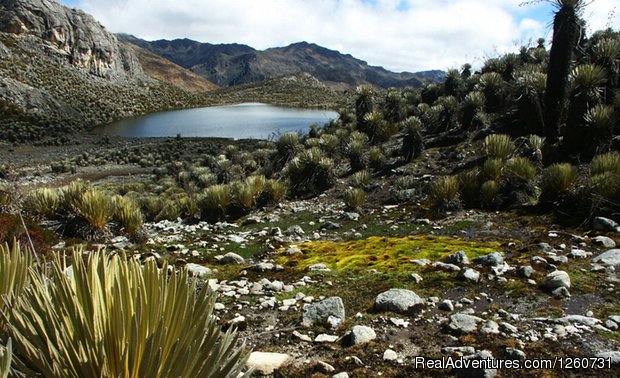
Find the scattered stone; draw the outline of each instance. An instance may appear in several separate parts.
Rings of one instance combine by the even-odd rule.
[[[303,253],[301,249],[298,247],[293,245],[286,249],[285,254],[290,255],[298,254],[302,254]]]
[[[404,313],[421,306],[425,303],[417,294],[412,291],[404,289],[391,289],[382,293],[381,293],[376,297],[375,304],[375,309],[382,311],[391,311],[399,313]]]
[[[297,331],[293,331],[293,336],[294,336],[300,340],[303,341],[308,342],[312,342],[312,339],[307,335],[301,333]]]
[[[534,268],[530,267],[532,266],[526,265],[528,266],[521,266],[518,270],[519,275],[525,278],[530,278],[535,272]]]
[[[560,287],[569,288],[571,287],[571,282],[570,277],[567,272],[558,270],[550,273],[546,276],[545,281],[543,285],[548,290],[552,291]]]
[[[602,246],[606,248],[615,248],[616,246],[616,242],[612,239],[606,236],[597,236],[592,239],[594,243],[594,244]]]
[[[376,332],[371,328],[367,326],[355,325],[351,330],[345,338],[346,345],[350,346],[362,344],[367,343],[377,338]]]
[[[459,347],[442,347],[441,352],[445,354],[455,354],[459,356],[475,354],[475,348],[470,346],[461,346]]]
[[[500,327],[501,331],[507,334],[517,334],[518,332],[518,328],[509,323],[505,322],[500,323]]]
[[[275,370],[279,369],[284,366],[291,362],[292,358],[290,355],[281,353],[252,352],[249,357],[246,363],[246,366],[254,369],[254,372],[263,375],[267,375],[272,374]]]
[[[592,260],[593,263],[598,263],[609,266],[620,266],[620,249],[612,249],[595,257]]]
[[[274,270],[274,268],[275,268],[273,263],[263,262],[259,263],[257,263],[254,267],[255,270],[262,272]]]
[[[450,311],[450,312],[454,310],[454,306],[451,300],[447,299],[439,303],[438,308],[439,310],[446,311]]]
[[[413,281],[417,284],[418,284],[423,281],[423,280],[422,276],[416,273],[412,273],[410,276]]]
[[[458,313],[450,316],[450,322],[448,325],[448,329],[457,333],[471,333],[477,330],[478,324],[484,321],[483,319],[475,316],[469,315],[462,313]]]
[[[411,323],[403,319],[397,318],[392,318],[394,317],[390,318],[390,322],[394,325],[398,327],[400,327],[407,328],[409,325]]]
[[[395,351],[391,349],[386,349],[383,355],[383,360],[386,361],[394,361],[398,360],[398,356],[396,352]]]
[[[338,223],[330,221],[325,221],[320,227],[320,229],[333,230],[340,229],[341,227],[342,226]]]
[[[596,217],[593,222],[593,226],[594,230],[598,231],[607,232],[620,232],[620,228],[616,222],[608,218],[602,217]]]
[[[526,355],[524,351],[517,349],[509,347],[506,348],[506,353],[509,359],[514,360],[524,361],[526,359]]]
[[[314,340],[314,342],[319,343],[333,343],[337,341],[339,337],[335,335],[321,334],[319,334]]]
[[[601,352],[596,355],[596,357],[610,360],[611,365],[616,366],[616,365],[620,365],[620,351],[609,351],[605,352]]]
[[[465,252],[463,251],[459,251],[449,255],[445,258],[444,257],[444,262],[448,264],[463,265],[469,264],[469,260]]]
[[[559,287],[555,289],[551,292],[551,294],[552,296],[558,299],[566,298],[570,298],[571,296],[569,290],[565,287]]]
[[[499,334],[500,332],[498,323],[492,320],[487,320],[481,328],[480,331],[483,334],[488,334],[486,335],[493,334]]]
[[[592,255],[592,253],[590,252],[586,252],[585,250],[579,249],[572,249],[567,255],[567,257],[572,258],[586,258]]]
[[[547,261],[551,262],[550,263],[558,265],[565,264],[568,262],[568,257],[564,256],[556,256],[550,255],[548,256],[547,257]]]
[[[425,266],[430,264],[432,262],[428,259],[413,259],[415,260],[410,260],[410,262],[416,265],[421,266]]]
[[[503,253],[499,252],[493,252],[495,253],[488,254],[484,256],[479,257],[473,260],[473,262],[480,265],[489,266],[497,266],[504,263]]]
[[[318,360],[315,367],[316,370],[325,374],[331,373],[335,371],[335,368],[331,365],[325,362]]]
[[[187,270],[190,276],[194,276],[198,278],[204,278],[212,274],[212,270],[208,268],[198,264],[193,263],[189,263],[185,265],[185,269]]]
[[[342,218],[346,220],[352,221],[356,221],[359,219],[360,215],[359,213],[353,212],[345,212]]]
[[[246,242],[245,238],[239,235],[232,234],[227,236],[227,240],[234,243],[238,244],[242,244]]]
[[[471,268],[467,268],[460,274],[461,278],[462,278],[468,281],[475,282],[475,283],[479,282],[481,278],[481,273],[476,270]]]
[[[319,321],[326,321],[331,315],[344,321],[345,317],[345,309],[341,297],[330,297],[316,303],[310,304],[305,304],[303,308],[303,317],[302,324],[307,327],[311,327],[314,322]]]
[[[322,271],[329,272],[330,270],[325,264],[319,263],[318,264],[314,264],[309,266],[308,269],[310,271]]]
[[[303,236],[305,233],[303,229],[299,225],[295,225],[288,228],[288,229],[284,231],[285,234],[291,236]]]
[[[229,252],[219,259],[220,264],[241,264],[245,263],[245,259],[241,256],[235,253],[231,252]]]
[[[487,369],[477,368],[470,368],[454,369],[453,371],[457,377],[478,378],[494,378],[497,374],[497,369]],[[473,355],[462,357],[466,360],[490,360],[494,359],[494,358],[490,351],[484,350],[482,351],[478,351]]]
[[[457,272],[461,270],[462,269],[458,266],[453,264],[449,264],[441,262],[435,262],[431,265],[435,268],[446,271],[453,272]]]
[[[333,378],[349,378],[349,376],[347,372],[342,372],[337,374],[336,374],[331,377]]]
[[[344,319],[339,317],[332,316],[330,315],[327,320],[327,322],[330,326],[331,329],[338,329],[342,323]]]

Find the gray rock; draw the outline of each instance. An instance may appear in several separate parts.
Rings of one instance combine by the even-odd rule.
[[[333,378],[349,378],[349,376],[347,372],[342,372],[337,374],[336,374],[331,377]]]
[[[467,368],[463,368],[461,369],[454,369],[453,372],[457,377],[462,378],[494,378],[497,374],[497,369]],[[467,360],[490,360],[494,359],[494,358],[490,351],[482,350],[484,351],[477,351],[474,355],[462,357]]]
[[[299,254],[303,253],[299,247],[295,246],[290,246],[287,250],[286,248],[285,254],[290,255]]]
[[[596,357],[605,359],[609,359],[612,366],[620,365],[620,351],[607,351],[605,352],[601,352],[596,354]]]
[[[345,338],[345,343],[350,346],[357,345],[369,342],[377,338],[376,332],[372,328],[365,326],[357,325],[352,328],[350,332]]]
[[[482,334],[499,334],[500,332],[498,323],[492,320],[487,320],[483,325],[480,330],[481,335]]]
[[[417,284],[423,281],[423,280],[422,276],[416,273],[412,273],[410,276],[413,281]]]
[[[567,255],[567,257],[572,258],[586,258],[592,255],[592,253],[581,249],[572,249]]]
[[[465,270],[461,272],[460,276],[464,279],[468,281],[475,282],[475,283],[479,282],[481,278],[481,274],[477,270],[470,268],[466,268]]]
[[[444,262],[448,264],[465,265],[469,263],[469,259],[464,251],[459,251],[449,255],[445,258],[444,257]]]
[[[342,226],[338,223],[330,221],[325,221],[320,227],[320,229],[334,230],[342,228],[340,227]]]
[[[272,374],[276,370],[281,368],[285,366],[292,361],[292,357],[290,355],[281,353],[253,352],[252,351],[245,365],[249,368],[253,368],[255,373],[263,375],[267,375]]]
[[[559,287],[551,291],[551,295],[556,298],[561,299],[566,298],[570,298],[571,296],[569,290],[565,287],[561,286],[563,287]]]
[[[395,361],[398,359],[398,355],[397,354],[394,350],[390,349],[386,349],[383,355],[383,360],[386,361]]]
[[[476,332],[478,328],[478,324],[484,321],[483,319],[478,317],[462,313],[458,313],[450,316],[450,322],[448,325],[449,330],[459,334]]]
[[[263,262],[259,263],[257,263],[254,267],[255,270],[262,272],[274,270],[274,268],[275,268],[273,263]]]
[[[608,329],[614,331],[618,330],[619,328],[619,324],[609,319],[605,321],[604,326]]]
[[[505,322],[500,323],[500,327],[501,331],[507,334],[517,334],[518,332],[518,328],[509,323]]]
[[[615,221],[608,218],[602,217],[596,217],[593,222],[593,226],[594,230],[598,231],[607,232],[620,232],[620,228],[616,222]]]
[[[391,311],[399,313],[404,313],[422,306],[424,302],[417,294],[412,291],[404,289],[391,289],[382,293],[381,293],[376,297],[375,304],[375,308],[380,311]]]
[[[319,334],[314,340],[314,342],[319,343],[333,343],[337,341],[339,337],[335,335],[321,334]]]
[[[503,253],[499,252],[493,252],[495,253],[488,254],[484,256],[479,257],[473,260],[473,262],[480,265],[489,266],[497,266],[503,263],[504,263]]]
[[[523,361],[526,359],[526,353],[521,350],[509,347],[506,348],[506,353],[509,359]]]
[[[441,302],[440,302],[438,306],[438,309],[444,311],[452,311],[454,310],[454,306],[451,300],[445,300]]]
[[[193,263],[189,263],[185,265],[185,269],[187,270],[190,276],[194,276],[198,278],[204,278],[212,274],[212,270],[208,268],[198,264]]]
[[[593,238],[593,240],[594,244],[602,246],[606,248],[615,248],[616,246],[616,242],[612,239],[606,236],[597,236]]]
[[[316,370],[325,374],[331,373],[335,371],[335,368],[331,365],[325,362],[318,360],[315,367]]]
[[[433,267],[444,271],[453,272],[457,272],[461,270],[462,269],[458,266],[453,264],[449,264],[441,262],[434,262],[432,265]]]
[[[430,260],[426,259],[416,259],[414,260],[410,260],[410,262],[416,265],[423,266],[429,265],[431,262]]]
[[[554,323],[566,325],[569,324],[580,324],[591,327],[595,326],[603,322],[599,319],[595,318],[581,315],[568,315],[560,318],[554,319],[553,320]]]
[[[557,256],[549,255],[551,256],[547,256],[547,259],[550,263],[558,265],[564,264],[568,262],[568,257],[566,256]]]
[[[283,232],[287,235],[294,236],[303,236],[305,233],[303,229],[299,225],[295,225],[290,227],[286,230]]]
[[[471,355],[475,353],[475,348],[470,346],[461,346],[457,347],[443,347],[441,348],[441,352],[445,354],[456,354],[460,356],[467,355]]]
[[[546,276],[545,281],[543,285],[548,290],[552,291],[560,287],[571,288],[571,282],[570,277],[567,272],[563,271],[556,270],[556,271],[550,273]]]
[[[620,266],[620,249],[612,249],[595,257],[592,260],[593,263],[597,263],[609,266]]]
[[[344,320],[345,320],[345,309],[341,297],[330,297],[312,304],[305,304],[303,307],[302,324],[307,327],[311,327],[316,321],[326,321],[331,316]]]
[[[535,271],[532,267],[528,265],[529,266],[521,266],[518,271],[519,275],[525,278],[530,278],[535,272]]]
[[[231,252],[230,252],[226,254],[219,260],[220,263],[225,264],[243,264],[246,260],[241,256],[235,253]]]
[[[308,269],[310,271],[330,271],[330,269],[324,264],[320,263],[318,264],[314,264],[309,266]]]
[[[359,213],[353,212],[345,212],[343,215],[343,219],[352,221],[356,221],[359,219],[360,215]]]

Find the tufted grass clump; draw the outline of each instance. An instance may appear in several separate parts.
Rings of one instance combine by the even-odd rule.
[[[89,189],[80,196],[76,208],[76,213],[85,223],[86,228],[83,235],[88,239],[97,239],[107,234],[109,222],[111,221],[115,210],[114,204],[110,196],[100,191],[93,189]]]
[[[505,160],[513,154],[515,150],[514,142],[510,136],[503,134],[491,134],[486,137],[484,141],[484,149],[486,156],[490,159],[496,159]]]
[[[590,170],[592,175],[597,175],[609,172],[615,173],[620,175],[620,153],[616,152],[611,152],[598,155],[591,161],[590,166]]]
[[[499,184],[493,180],[488,180],[483,183],[480,188],[480,197],[483,208],[492,209],[497,207],[500,200],[498,197],[500,190]]]
[[[282,202],[285,198],[288,191],[288,187],[286,183],[278,180],[271,179],[266,181],[265,186],[265,196],[268,202],[274,203],[278,203]]]
[[[14,240],[11,246],[7,243],[0,244],[0,297],[4,300],[0,300],[0,312],[4,313],[8,309],[8,305],[14,301],[30,283],[29,269],[33,263],[31,251],[23,251],[18,241]],[[0,334],[6,330],[5,318],[0,315]]]
[[[316,147],[304,151],[299,154],[290,161],[284,169],[284,173],[290,181],[293,192],[299,194],[317,194],[332,187],[335,182],[334,161],[325,155],[323,151]]]
[[[442,176],[431,183],[430,196],[430,200],[433,207],[440,210],[451,210],[460,208],[459,190],[460,188],[458,177],[454,176]]]
[[[424,148],[424,143],[421,132],[422,128],[422,122],[420,118],[416,116],[412,116],[401,122],[400,126],[404,133],[401,149],[401,154],[404,158],[406,162],[410,162],[421,155]]]
[[[54,255],[45,276],[31,269],[29,273],[30,283],[5,313],[11,324],[8,335],[13,341],[13,354],[20,357],[13,360],[13,368],[29,376],[70,377],[119,377],[123,376],[146,377],[243,377],[246,354],[242,345],[238,345],[235,329],[222,333],[213,312],[215,298],[208,289],[197,292],[197,281],[191,279],[185,270],[169,272],[166,265],[161,270],[154,261],[142,263],[121,255],[110,256],[102,251],[92,252],[85,259],[81,250],[74,250],[71,256],[72,275],[66,275],[67,259],[59,254]]]
[[[526,183],[532,183],[536,177],[536,168],[532,162],[528,159],[523,157],[516,157],[507,161],[505,167],[506,174],[508,179]]]
[[[303,150],[303,146],[301,142],[299,134],[295,132],[289,132],[282,134],[276,144],[277,151],[280,158],[284,163],[290,160],[296,155]]]
[[[26,198],[24,204],[25,209],[32,215],[48,219],[54,218],[57,214],[62,201],[62,193],[55,189],[45,188],[39,188],[41,189],[36,189],[30,192]]]
[[[353,140],[348,143],[346,149],[346,153],[348,157],[350,162],[351,170],[355,172],[366,168],[368,157],[367,159],[368,144],[366,140],[361,138],[358,138]]]
[[[481,183],[481,174],[479,168],[474,168],[472,169],[461,173],[456,177],[458,177],[461,197],[467,206],[474,206],[478,200]]]
[[[198,205],[201,213],[201,218],[211,218],[218,219],[225,215],[226,211],[232,200],[232,195],[230,187],[228,185],[218,184],[209,187],[205,189],[198,201]]]
[[[500,180],[503,174],[504,164],[501,159],[489,159],[485,161],[482,167],[482,176],[484,180],[493,180],[497,181]]]
[[[541,198],[545,200],[553,200],[559,196],[567,193],[574,189],[577,178],[577,171],[575,167],[567,163],[557,163],[548,167],[543,171],[541,187],[542,191]]]
[[[353,210],[360,209],[363,205],[365,201],[365,193],[362,189],[356,188],[348,188],[343,194],[343,198],[345,205],[348,209]]]
[[[591,176],[589,180],[588,187],[592,194],[593,194],[607,200],[614,201],[620,199],[620,177],[617,173],[611,172],[603,172],[605,173],[598,174]]]
[[[137,203],[127,197],[117,196],[113,196],[112,200],[114,208],[113,219],[117,224],[120,231],[132,236],[136,236],[143,229],[143,215],[141,210]]]
[[[363,189],[364,188],[369,184],[371,175],[369,171],[367,170],[360,170],[362,171],[355,172],[351,177],[349,182],[352,187],[357,188]]]

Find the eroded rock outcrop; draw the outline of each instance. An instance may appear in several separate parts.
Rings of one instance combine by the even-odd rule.
[[[142,68],[132,50],[120,43],[114,35],[108,31],[90,15],[80,10],[67,8],[53,1],[47,0],[0,0],[0,31],[20,35],[30,35],[41,39],[46,42],[46,46],[51,53],[70,64],[85,70],[94,75],[112,79],[124,79],[143,76]]]

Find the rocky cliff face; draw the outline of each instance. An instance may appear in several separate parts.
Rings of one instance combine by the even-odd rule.
[[[114,35],[108,31],[91,16],[79,10],[70,9],[50,0],[0,0],[0,31],[18,35],[29,35],[34,36],[45,42],[46,48],[56,57],[97,76],[112,79],[130,79],[143,76],[142,69],[135,55],[130,49],[120,43]]]

